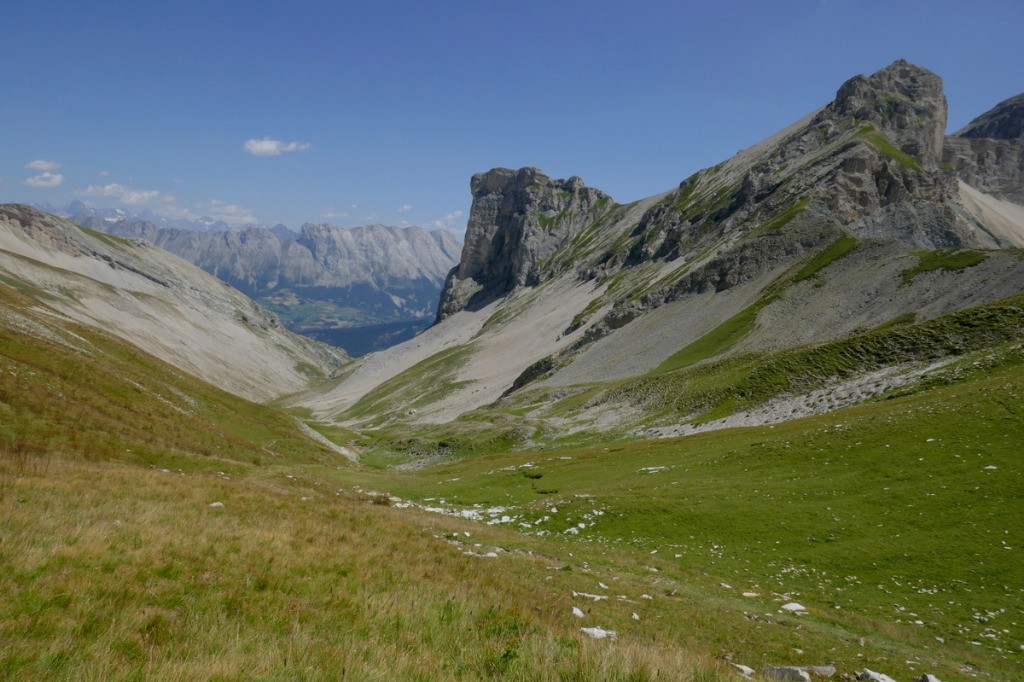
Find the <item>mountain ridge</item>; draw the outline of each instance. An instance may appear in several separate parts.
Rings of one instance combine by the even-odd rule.
[[[40,304],[57,315],[105,330],[174,365],[249,400],[264,401],[305,388],[312,380],[332,375],[348,358],[340,351],[286,331],[278,318],[239,292],[183,260],[140,240],[124,239],[89,230],[28,206],[0,205],[0,270],[4,283],[37,298]]]
[[[385,351],[380,359],[357,368],[337,389],[302,399],[321,414],[356,424],[392,424],[408,404],[412,421],[442,423],[532,385],[564,393],[573,382],[623,377],[612,358],[627,356],[631,374],[650,372],[674,354],[706,337],[724,339],[699,359],[837,339],[905,316],[921,321],[1024,291],[1024,262],[1006,250],[1024,245],[1024,222],[1010,212],[993,223],[1004,201],[975,188],[944,161],[946,102],[939,76],[900,59],[870,76],[856,76],[841,84],[833,101],[768,139],[684,180],[677,188],[624,206],[578,179],[552,180],[536,168],[492,170],[472,178],[473,201],[460,263],[447,277],[436,324],[411,343]],[[410,389],[421,380],[450,387],[434,399]],[[796,334],[788,324],[796,315],[803,323]],[[459,363],[441,362],[457,348]],[[372,407],[389,405],[389,418]],[[928,262],[926,274],[911,275]]]

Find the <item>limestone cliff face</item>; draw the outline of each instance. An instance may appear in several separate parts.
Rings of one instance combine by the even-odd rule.
[[[943,142],[947,119],[947,104],[941,78],[932,72],[901,59],[870,76],[858,75],[845,82],[838,91],[835,100],[826,109],[826,117],[849,116],[874,125],[899,149],[915,159],[924,169],[936,169],[941,161]]]
[[[993,196],[1024,205],[1024,94],[1020,94],[1001,103],[946,139],[943,156],[944,162],[954,168],[959,178],[971,186]]]
[[[348,321],[360,322],[362,317],[378,322],[409,318],[432,318],[441,284],[458,257],[459,244],[453,235],[444,231],[429,232],[419,227],[403,228],[374,225],[347,229],[325,224],[305,224],[295,238],[282,238],[266,228],[209,232],[164,228],[142,221],[123,221],[112,223],[92,218],[78,220],[83,225],[121,236],[144,239],[191,262],[249,295],[262,301],[287,298],[296,301],[310,300],[338,302],[352,309]]]
[[[476,303],[505,294],[520,286],[534,286],[557,270],[545,262],[581,229],[593,221],[593,212],[608,203],[610,198],[598,190],[587,187],[578,176],[565,180],[553,180],[536,168],[509,169],[497,168],[473,176],[470,184],[473,199],[460,263],[447,276],[438,311],[438,320]]]

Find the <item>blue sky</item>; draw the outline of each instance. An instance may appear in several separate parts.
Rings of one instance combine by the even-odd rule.
[[[843,81],[857,73],[871,73],[902,56],[944,77],[952,130],[1024,88],[1024,2],[1014,1],[816,0],[781,2],[501,2],[259,2],[22,1],[9,0],[0,14],[0,57],[4,87],[0,102],[0,201],[65,203],[76,198],[99,205],[224,219],[231,224],[329,222],[349,227],[372,222],[465,228],[471,174],[497,166],[537,166],[553,177],[578,176],[624,203],[671,188],[701,167],[712,166],[829,101]]]

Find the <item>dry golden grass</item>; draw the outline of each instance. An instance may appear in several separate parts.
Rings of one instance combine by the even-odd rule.
[[[570,611],[571,581],[579,576],[550,570],[551,558],[507,551],[498,559],[473,557],[438,535],[478,527],[452,520],[450,531],[437,528],[437,517],[382,506],[345,493],[306,494],[305,488],[276,492],[260,481],[228,480],[215,475],[170,473],[125,464],[61,460],[41,453],[19,458],[6,449],[0,455],[0,679],[282,679],[431,680],[492,678],[534,680],[647,679],[721,679],[718,664],[665,642],[622,639],[616,642],[587,640]]]

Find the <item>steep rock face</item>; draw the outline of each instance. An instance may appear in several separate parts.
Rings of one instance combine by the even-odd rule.
[[[954,168],[959,178],[969,185],[995,197],[1024,205],[1024,93],[1006,100],[975,119],[964,128],[945,139],[943,161]]]
[[[520,286],[534,286],[553,273],[546,260],[562,247],[583,227],[591,222],[594,211],[610,202],[609,197],[598,190],[587,187],[578,176],[565,180],[553,180],[535,168],[509,169],[497,168],[472,176],[471,187],[473,201],[460,263],[448,275],[438,309],[438,320],[478,302],[502,295]]]
[[[901,59],[868,77],[859,75],[850,79],[840,87],[833,103],[826,108],[826,117],[848,116],[874,124],[899,150],[915,158],[925,169],[933,169],[940,165],[944,133],[947,120],[947,104],[941,78],[927,70]]]

